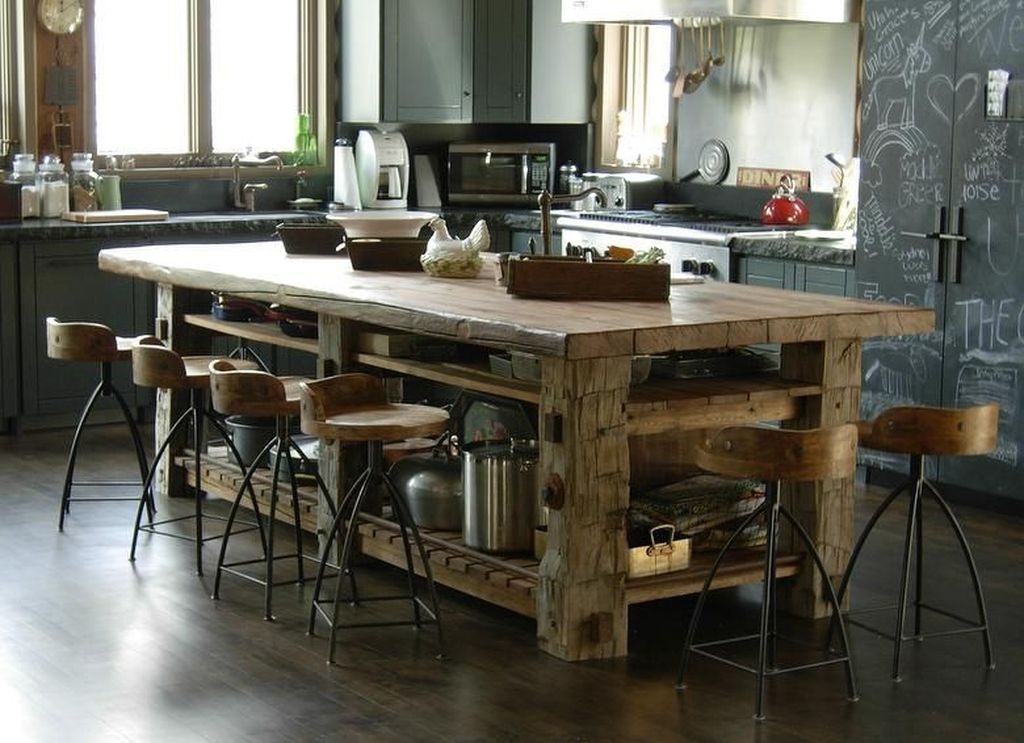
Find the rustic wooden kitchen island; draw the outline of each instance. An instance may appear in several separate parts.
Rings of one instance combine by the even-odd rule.
[[[703,577],[699,570],[627,581],[623,515],[629,503],[631,447],[643,449],[685,460],[687,437],[704,428],[757,421],[782,421],[788,426],[806,428],[854,420],[859,406],[861,338],[928,332],[935,326],[932,310],[734,284],[712,283],[673,286],[669,302],[561,302],[523,299],[507,294],[488,274],[476,279],[435,279],[424,274],[354,272],[345,257],[287,256],[280,242],[228,245],[180,245],[106,249],[98,255],[101,269],[158,283],[157,331],[177,349],[190,353],[188,312],[196,310],[193,289],[214,290],[316,311],[320,322],[318,350],[321,375],[363,365],[438,380],[539,404],[541,477],[564,484],[564,506],[550,512],[548,545],[529,596],[541,649],[569,661],[626,654],[628,604],[697,590]],[[353,335],[365,323],[493,348],[528,350],[542,356],[540,387],[504,380],[479,371],[356,353]],[[780,372],[733,379],[655,380],[631,389],[629,382],[632,355],[694,349],[736,348],[761,343],[781,343]],[[853,481],[842,480],[802,485],[787,492],[792,510],[803,520],[833,575],[842,572],[853,539]],[[789,594],[789,609],[805,615],[820,615],[825,609],[811,571],[802,572]],[[465,578],[434,568],[436,579],[514,609],[493,583],[477,592],[467,588]],[[721,586],[760,578],[757,568],[724,573]],[[168,426],[169,405],[158,403],[157,436]],[[341,474],[328,463],[323,473],[335,485]],[[524,590],[513,571],[506,590]]]

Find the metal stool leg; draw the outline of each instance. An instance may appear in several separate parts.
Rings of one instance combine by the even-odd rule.
[[[83,408],[76,426],[69,449],[66,466],[59,513],[58,530],[62,532],[66,516],[70,511],[71,500],[106,501],[121,501],[136,500],[136,496],[115,496],[111,495],[74,497],[72,492],[75,485],[84,486],[120,486],[137,484],[130,481],[78,481],[74,479],[79,449],[85,432],[87,423],[100,397],[113,397],[126,424],[134,446],[140,474],[138,483],[144,483],[148,469],[144,447],[137,426],[123,397],[112,381],[111,362],[100,362],[100,379]],[[140,497],[145,498],[148,511],[151,519],[154,507],[151,490],[145,490]]]
[[[767,540],[764,567],[761,608],[758,641],[758,652],[756,678],[755,719],[763,720],[764,693],[765,681],[768,668],[768,659],[769,631],[772,631],[771,643],[774,643],[774,622],[769,621],[773,611],[775,588],[775,563],[779,513],[778,490],[777,483],[769,483],[766,492],[767,518]],[[773,665],[775,653],[771,652]]]
[[[986,668],[994,669],[995,665],[986,607],[977,566],[963,530],[959,522],[948,505],[936,489],[929,481],[925,480],[924,484],[928,489],[939,506],[956,535],[967,564],[973,584],[978,614],[978,626],[974,628],[982,633]]]

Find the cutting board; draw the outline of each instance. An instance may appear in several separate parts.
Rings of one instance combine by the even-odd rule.
[[[77,211],[65,212],[61,218],[66,221],[91,224],[98,223],[134,222],[143,221],[161,221],[169,219],[169,213],[163,210],[139,208],[133,209],[85,211]]]

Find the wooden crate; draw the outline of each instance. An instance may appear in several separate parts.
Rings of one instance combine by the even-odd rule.
[[[526,257],[508,262],[507,293],[524,297],[565,300],[630,301],[668,301],[670,287],[670,268],[668,264],[629,264],[616,261],[587,262],[581,259],[550,257]]]

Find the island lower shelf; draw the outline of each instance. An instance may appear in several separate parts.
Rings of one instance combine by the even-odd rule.
[[[536,617],[536,595],[539,582],[539,562],[531,556],[487,556],[465,545],[461,533],[423,529],[433,578],[440,584],[528,617]],[[626,602],[632,604],[696,593],[701,590],[711,565],[713,553],[694,555],[689,567],[680,571],[626,580]],[[361,523],[358,548],[364,554],[401,568],[406,566],[397,524],[375,518],[372,523]],[[733,550],[719,569],[712,587],[723,588],[760,581],[763,576],[763,551],[759,549]],[[239,469],[221,456],[204,455],[201,460],[203,487],[209,495],[227,499],[234,499],[242,479]],[[315,485],[299,487],[300,524],[304,531],[315,533],[317,528]],[[258,469],[253,480],[258,506],[266,513],[270,502],[270,469]],[[799,572],[803,557],[798,554],[780,554],[776,561],[778,577],[789,577]],[[291,487],[284,484],[279,493],[278,518],[285,523],[294,524],[290,503]],[[187,483],[194,486],[196,481],[193,456],[187,452],[174,462],[184,470]],[[416,570],[422,576],[422,566]]]

